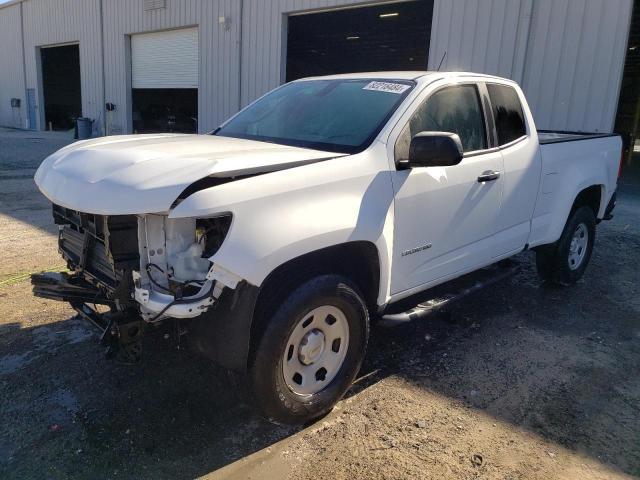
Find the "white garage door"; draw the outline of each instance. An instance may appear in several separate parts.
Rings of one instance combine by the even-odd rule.
[[[131,35],[132,71],[132,88],[137,89],[162,88],[198,88],[198,28],[188,28],[168,31]]]

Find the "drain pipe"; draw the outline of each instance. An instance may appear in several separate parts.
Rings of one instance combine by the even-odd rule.
[[[24,91],[25,99],[24,97],[25,114],[26,112],[24,126],[22,123],[22,118],[20,118],[20,127],[27,127],[28,129],[35,130],[37,125],[31,125],[29,115],[29,97],[27,89],[26,61],[25,45],[24,34],[24,23],[23,2],[20,2],[20,26],[22,54],[22,71]]]

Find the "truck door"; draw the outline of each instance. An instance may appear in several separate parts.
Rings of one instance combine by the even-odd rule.
[[[527,124],[533,126],[532,119],[528,120],[518,91],[511,85],[487,83],[486,87],[491,105],[495,126],[497,141],[504,162],[504,181],[502,205],[497,221],[495,241],[496,256],[505,256],[522,250],[527,243],[531,228],[531,221],[539,187],[541,171],[541,160],[539,156],[539,142],[534,128],[527,128]]]
[[[489,148],[491,144],[487,132],[487,112],[481,103],[478,85],[471,83],[462,83],[433,90],[423,99],[418,99],[405,115],[397,128],[402,128],[394,145],[394,160],[407,158],[410,139],[421,131],[443,131],[457,133],[461,140],[465,154],[459,165],[444,167],[426,167],[392,171],[392,180],[395,192],[395,213],[393,258],[391,276],[391,295],[427,287],[490,262],[494,252],[492,240],[500,207],[503,183],[502,170],[502,157],[499,151]],[[390,141],[395,137],[393,130]]]

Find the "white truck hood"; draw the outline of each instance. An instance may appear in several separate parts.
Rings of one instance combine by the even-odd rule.
[[[274,171],[337,157],[341,154],[234,138],[203,135],[166,134],[151,134],[104,137],[75,143],[60,150],[45,159],[35,174],[35,181],[42,193],[54,203],[72,209],[93,214],[116,215],[167,212],[183,190],[196,181],[209,176],[225,178]]]

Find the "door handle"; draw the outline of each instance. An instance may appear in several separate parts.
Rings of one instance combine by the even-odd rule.
[[[479,177],[478,175],[477,181],[480,183],[497,180],[500,176],[500,172],[494,171],[484,171]]]

